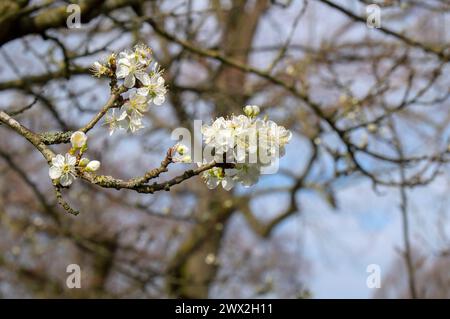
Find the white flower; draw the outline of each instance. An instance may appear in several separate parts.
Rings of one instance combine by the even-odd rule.
[[[97,61],[96,60],[90,69],[94,76],[99,77],[100,77],[104,75],[108,72],[108,68],[104,65]]]
[[[277,125],[276,123],[272,121],[268,121],[267,124],[272,135],[274,139],[277,139],[277,141],[281,147],[284,147],[290,140],[292,136],[292,133],[288,130],[287,130],[282,126]]]
[[[232,189],[234,187],[236,178],[234,175],[235,170],[227,169],[224,170],[224,175],[221,180],[221,184],[224,189],[228,191]]]
[[[215,120],[210,126],[208,125],[203,125],[201,130],[206,144],[210,144],[214,141],[221,131],[227,128],[227,123],[223,117],[220,117]]]
[[[143,113],[147,111],[148,109],[148,104],[147,100],[144,96],[137,94],[134,90],[130,95],[129,99],[125,102],[122,108],[122,111],[126,111],[126,112],[130,117],[134,114],[140,117],[142,117]]]
[[[149,102],[153,102],[156,105],[160,105],[164,103],[167,90],[165,86],[165,80],[161,75],[161,71],[155,71],[151,76],[146,75],[143,79],[142,84],[144,86],[138,89],[138,94],[145,96],[149,99]]]
[[[70,140],[73,147],[73,148],[78,149],[82,148],[85,145],[87,141],[87,137],[85,133],[81,131],[75,131],[71,136]]]
[[[220,185],[226,190],[229,191],[234,187],[236,178],[236,171],[233,169],[225,169],[218,167],[214,167],[202,173],[202,177],[205,181],[208,188],[213,189]],[[199,167],[205,163],[198,163]]]
[[[134,59],[140,63],[141,64],[147,66],[151,61],[151,55],[152,53],[150,48],[144,44],[137,44],[134,48]]]
[[[52,158],[52,164],[49,170],[49,174],[50,178],[54,180],[59,179],[59,183],[63,186],[69,186],[73,181],[76,177],[76,173],[75,166],[76,162],[76,158],[68,153],[63,156],[59,154]]]
[[[222,169],[217,167],[213,167],[202,174],[202,176],[206,182],[206,184],[209,189],[213,189],[217,187],[219,185],[221,178],[222,173]]]
[[[245,187],[249,187],[257,182],[261,173],[261,168],[271,165],[275,160],[284,155],[285,150],[285,146],[290,140],[292,136],[291,132],[283,127],[278,125],[274,122],[256,118],[259,112],[259,107],[255,106],[247,106],[243,109],[246,115],[232,116],[228,118],[219,117],[210,125],[203,125],[202,132],[204,141],[212,150],[215,159],[225,159],[225,163],[234,164],[234,168],[230,169],[214,168],[207,171],[202,174],[209,188],[214,188],[221,184],[223,188],[229,190],[237,183],[241,184]]]
[[[93,172],[99,169],[100,167],[100,162],[96,160],[92,160],[94,161],[90,161],[87,165],[85,169],[85,170],[89,172]]]
[[[291,132],[283,127],[278,125],[274,121],[269,121],[257,120],[256,124],[258,131],[259,150],[261,154],[268,157],[272,160],[275,157],[280,157],[284,155],[285,151],[285,146],[290,140],[292,136]]]
[[[218,131],[214,139],[215,143],[215,150],[217,154],[223,154],[234,147],[235,142],[234,137],[235,139],[235,135],[233,134],[233,130],[229,128],[223,128],[225,129],[218,130]]]
[[[210,189],[214,189],[218,186],[220,181],[218,177],[213,173],[212,174],[212,170],[208,170],[207,172],[203,173],[203,175],[202,176],[206,183],[206,186]]]
[[[114,133],[116,129],[119,129],[124,128],[123,122],[127,116],[127,112],[122,112],[120,116],[118,118],[115,114],[115,109],[113,109],[110,114],[107,114],[105,119],[105,123],[102,125],[107,125],[109,126],[110,136]]]
[[[116,66],[116,77],[119,79],[124,79],[123,87],[130,89],[122,94],[125,101],[120,112],[120,117],[115,115],[113,110],[111,115],[107,115],[105,124],[109,126],[111,136],[116,129],[125,129],[130,132],[134,132],[144,127],[142,120],[143,114],[147,111],[150,104],[160,105],[164,103],[167,90],[164,79],[157,63],[153,63],[151,49],[143,44],[138,44],[131,50],[125,50],[116,55],[112,54],[104,64],[94,63],[93,69],[98,73],[102,73],[102,66],[108,70],[104,71],[109,75],[114,66]]]
[[[189,147],[186,146],[186,145],[179,143],[175,146],[175,148],[177,153],[180,153],[178,154],[183,155],[189,152]]]
[[[142,83],[147,75],[145,71],[146,64],[142,63],[142,58],[132,52],[128,51],[124,51],[119,54],[118,67],[117,65],[116,75],[118,79],[124,79],[124,86],[128,88],[134,87],[137,79]]]
[[[171,159],[175,162],[186,163],[191,163],[192,161],[191,156],[187,153],[189,153],[189,147],[186,146],[186,145],[179,143],[177,143],[174,147],[175,152],[181,156],[175,156]]]
[[[131,115],[127,116],[128,122],[128,126],[125,128],[132,133],[134,133],[140,129],[144,127],[144,126],[142,123],[142,118],[138,113],[134,112]]]

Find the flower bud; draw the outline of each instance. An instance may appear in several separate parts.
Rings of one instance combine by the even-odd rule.
[[[90,161],[87,165],[85,169],[85,170],[89,172],[93,172],[99,169],[100,165],[100,162],[96,160],[92,161]]]
[[[244,113],[249,117],[253,117],[257,116],[260,112],[260,108],[256,105],[248,105],[244,107]]]
[[[73,148],[78,149],[82,148],[86,143],[87,141],[87,137],[85,133],[80,131],[79,131],[72,133],[70,140],[73,147]]]
[[[115,68],[116,66],[116,55],[113,53],[108,56],[107,61],[108,65],[112,68]]]
[[[79,166],[82,167],[84,167],[89,164],[90,160],[87,158],[82,158],[79,162]]]

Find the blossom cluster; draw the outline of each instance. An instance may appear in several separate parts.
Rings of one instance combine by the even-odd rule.
[[[51,165],[49,169],[49,176],[55,183],[65,187],[69,186],[76,179],[78,172],[93,172],[99,169],[100,165],[100,162],[96,160],[91,161],[87,158],[82,156],[87,149],[87,137],[85,133],[80,131],[77,131],[72,134],[70,139],[72,146],[69,152],[64,155],[59,154],[52,158]]]
[[[290,131],[270,120],[258,117],[260,110],[257,105],[248,105],[243,108],[244,114],[218,118],[210,125],[202,125],[202,136],[206,146],[202,162],[196,164],[200,166],[214,162],[214,167],[203,172],[202,177],[210,189],[216,188],[220,184],[226,190],[232,189],[237,183],[247,187],[256,183],[264,169],[270,166],[285,154],[285,146],[290,140],[292,135]],[[95,62],[92,68],[94,75],[99,77],[103,76],[111,78],[111,87],[121,92],[121,97],[111,107],[105,117],[105,124],[109,126],[111,136],[116,129],[124,129],[133,133],[144,127],[142,120],[151,104],[160,105],[164,103],[167,90],[162,73],[157,63],[153,61],[151,49],[141,44],[136,46],[131,50],[124,50],[117,55],[112,53],[104,62]],[[49,176],[55,183],[64,186],[69,186],[77,176],[81,175],[85,172],[95,172],[100,166],[100,162],[81,157],[87,149],[87,138],[84,132],[78,131],[71,136],[72,149],[65,155],[58,154],[53,158],[49,171]],[[178,143],[171,149],[170,158],[172,162],[185,163],[191,163],[188,146]],[[120,82],[120,87],[116,86]]]
[[[109,125],[110,135],[114,133],[116,129],[124,129],[133,133],[144,127],[142,119],[151,104],[160,105],[164,103],[167,90],[164,79],[162,76],[163,71],[159,67],[158,63],[154,62],[150,48],[142,44],[135,46],[133,50],[125,50],[121,52],[117,56],[114,54],[109,57],[106,63],[95,62],[93,67],[94,75],[99,76],[108,76],[113,77],[118,80],[123,80],[123,86],[128,90],[123,94],[124,102],[118,113],[114,108],[106,116],[105,125]]]
[[[274,163],[278,158],[283,156],[285,152],[285,146],[290,140],[292,135],[290,131],[270,120],[258,118],[259,111],[259,107],[254,105],[249,105],[243,108],[245,115],[232,116],[227,118],[222,117],[218,118],[210,125],[203,125],[202,130],[203,140],[211,151],[211,154],[215,161],[221,163],[227,163],[227,165],[219,165],[202,173],[202,177],[205,181],[208,188],[212,189],[217,187],[220,183],[225,190],[231,190],[237,182],[246,187],[253,185],[258,181],[262,168],[267,167]],[[204,158],[203,163],[198,163],[199,167],[210,160]]]

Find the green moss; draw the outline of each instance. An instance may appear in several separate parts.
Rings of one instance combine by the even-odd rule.
[[[39,136],[42,142],[47,145],[63,143],[68,143],[73,132],[71,131],[66,132],[62,132],[58,131],[59,132],[46,132],[39,134]]]

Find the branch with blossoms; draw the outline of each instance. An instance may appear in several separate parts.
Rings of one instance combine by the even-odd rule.
[[[164,182],[148,184],[149,181],[158,177],[162,173],[168,170],[168,165],[177,161],[178,157],[173,155],[186,148],[184,146],[176,145],[168,150],[166,156],[161,163],[160,167],[150,170],[140,177],[124,180],[108,176],[94,174],[100,167],[100,162],[95,160],[91,161],[87,158],[82,156],[87,146],[87,137],[83,132],[79,131],[73,133],[71,138],[72,146],[69,152],[64,155],[56,154],[47,146],[42,141],[38,134],[34,133],[2,111],[0,113],[0,121],[24,137],[39,150],[50,166],[49,171],[49,175],[53,182],[55,189],[58,201],[65,210],[72,214],[77,215],[78,211],[70,207],[68,203],[63,200],[61,193],[61,189],[70,187],[74,180],[78,177],[85,181],[105,188],[126,189],[134,190],[140,193],[153,193],[159,191],[169,191],[172,186],[179,184],[188,179],[215,167],[231,168],[232,164],[212,162],[201,166],[196,169],[188,170],[182,174]],[[84,140],[85,144],[78,144],[83,142]]]
[[[220,185],[227,190],[231,190],[237,182],[245,187],[253,186],[258,180],[262,170],[285,153],[284,148],[291,138],[291,133],[283,127],[265,118],[258,118],[260,111],[258,106],[250,105],[243,108],[244,115],[217,118],[211,125],[203,125],[202,130],[203,139],[212,152],[213,158],[197,163],[198,168],[187,170],[182,174],[166,181],[149,183],[168,170],[169,165],[173,163],[192,163],[189,147],[180,143],[169,148],[159,167],[149,170],[141,176],[125,180],[96,174],[102,164],[97,160],[90,160],[86,155],[88,148],[88,132],[99,123],[103,117],[111,135],[120,130],[133,134],[145,127],[143,119],[150,106],[164,104],[167,89],[163,76],[163,72],[152,58],[152,52],[147,46],[140,44],[129,50],[122,51],[117,55],[113,53],[104,62],[95,62],[91,69],[95,77],[109,77],[111,92],[109,99],[97,114],[84,126],[74,132],[58,132],[37,134],[18,122],[5,112],[0,112],[0,121],[24,137],[39,150],[49,165],[49,176],[53,184],[58,203],[68,212],[74,215],[79,213],[63,199],[62,189],[69,188],[77,178],[104,188],[127,189],[142,193],[153,193],[159,191],[169,191],[171,187],[195,176],[202,175],[208,188],[212,189]],[[55,154],[48,145],[70,142],[71,148],[64,154]],[[261,155],[265,155],[265,161],[261,160]]]

